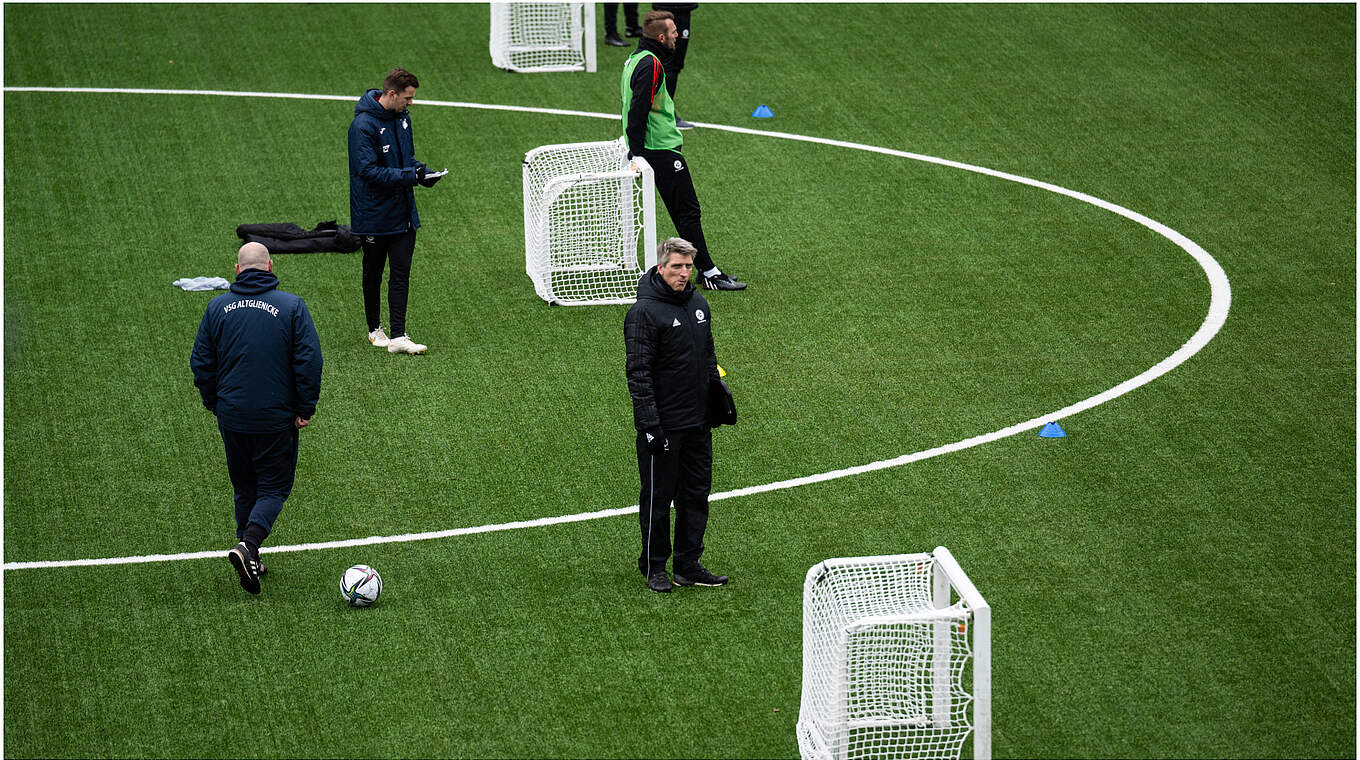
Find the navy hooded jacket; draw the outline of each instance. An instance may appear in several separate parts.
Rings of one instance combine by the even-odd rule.
[[[357,236],[394,235],[416,230],[420,226],[413,189],[418,182],[409,111],[393,112],[383,107],[377,99],[381,92],[377,89],[368,89],[355,105],[355,115],[348,132],[351,221],[351,232]]]
[[[205,310],[189,361],[205,407],[214,412],[222,428],[241,433],[270,433],[292,428],[295,416],[310,420],[318,403],[323,362],[318,337],[306,303],[298,296],[278,289],[279,280],[272,272],[248,268],[238,275],[229,292],[213,299]]]

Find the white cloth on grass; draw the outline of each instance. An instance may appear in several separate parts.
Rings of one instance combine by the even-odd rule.
[[[195,277],[191,278],[182,278],[175,281],[172,284],[187,291],[207,291],[220,289],[225,290],[230,288],[230,284],[226,279],[219,277]]]

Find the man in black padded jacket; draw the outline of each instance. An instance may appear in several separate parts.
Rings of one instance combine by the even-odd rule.
[[[626,376],[633,404],[637,455],[641,484],[639,508],[642,545],[638,566],[651,591],[666,593],[673,587],[665,565],[672,556],[669,504],[675,504],[674,583],[678,585],[722,586],[729,578],[708,572],[699,561],[703,552],[712,470],[712,437],[708,414],[709,387],[719,377],[708,302],[690,282],[696,250],[688,241],[671,237],[658,246],[658,263],[640,278],[637,300],[625,316]]]

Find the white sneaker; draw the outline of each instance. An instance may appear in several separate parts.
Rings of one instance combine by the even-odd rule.
[[[380,326],[368,334],[368,339],[372,345],[381,348],[389,346],[391,342],[384,332],[381,326]]]
[[[428,347],[423,344],[416,343],[410,339],[408,335],[403,335],[391,339],[387,349],[391,353],[421,354],[425,353]]]

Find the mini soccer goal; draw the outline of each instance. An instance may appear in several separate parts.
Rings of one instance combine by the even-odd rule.
[[[490,6],[490,53],[493,65],[509,71],[528,72],[596,71],[596,42],[593,3],[569,2],[492,2]]]
[[[802,699],[796,733],[803,760],[959,758],[970,736],[974,759],[991,757],[990,608],[945,546],[930,553],[831,559],[813,566],[805,578],[803,601],[803,668]]]
[[[526,272],[540,297],[552,304],[579,305],[633,303],[641,275],[655,263],[656,245],[654,174],[643,158],[628,159],[623,138],[611,141],[541,146],[526,153],[522,167]],[[639,261],[639,244],[642,248],[642,265]]]

